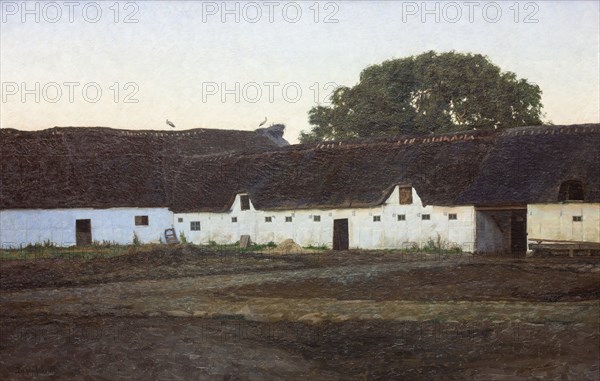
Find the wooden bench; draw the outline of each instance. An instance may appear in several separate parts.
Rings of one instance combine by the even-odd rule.
[[[587,256],[591,256],[593,251],[600,251],[600,243],[592,242],[557,240],[548,240],[532,238],[529,238],[529,241],[535,241],[535,244],[531,243],[529,245],[529,250],[548,251],[568,251],[570,257],[574,256],[575,251],[586,251]]]

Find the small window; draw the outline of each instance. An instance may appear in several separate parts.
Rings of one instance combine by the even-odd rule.
[[[449,213],[451,214],[448,214],[448,219],[451,220],[457,220],[457,214],[453,213]]]
[[[140,226],[147,226],[149,225],[149,221],[148,216],[135,216],[135,225]]]
[[[320,222],[321,220],[321,219],[320,215],[314,215],[313,217],[313,221],[316,222]]]
[[[178,218],[178,223],[183,223],[183,218]]]
[[[269,223],[272,222],[272,217],[270,216],[266,217],[265,218],[265,222]]]
[[[292,222],[292,216],[286,216],[285,218],[285,222]]]
[[[430,220],[430,214],[422,214],[422,220]]]
[[[191,221],[190,224],[190,230],[193,231],[199,231],[201,230],[200,225],[200,221]]]
[[[399,203],[404,205],[408,204],[412,204],[412,188],[410,187],[403,187],[399,188],[400,193],[399,194]]]
[[[242,195],[240,196],[241,210],[249,210],[250,208],[250,203],[249,196],[247,195]]]
[[[582,216],[573,216],[572,218],[573,222],[582,222]]]
[[[232,217],[231,220],[232,223],[237,223],[237,217]]]
[[[373,222],[380,222],[381,220],[381,216],[377,215],[375,216],[373,216]]]
[[[404,214],[399,214],[397,217],[398,221],[406,221],[406,215]]]

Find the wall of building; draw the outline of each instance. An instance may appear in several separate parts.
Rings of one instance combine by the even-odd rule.
[[[447,246],[457,246],[466,251],[473,251],[475,239],[475,212],[473,207],[454,207],[424,206],[416,191],[412,190],[413,204],[401,205],[399,201],[399,190],[397,186],[388,199],[380,206],[369,208],[345,209],[311,209],[280,211],[256,210],[250,201],[250,210],[241,210],[240,194],[236,198],[229,211],[222,213],[172,213],[166,208],[61,209],[51,210],[0,210],[0,243],[4,248],[50,241],[57,245],[70,246],[76,243],[75,220],[80,219],[90,219],[92,227],[92,240],[98,242],[107,241],[130,245],[135,232],[142,243],[157,242],[163,235],[165,229],[174,226],[178,233],[184,233],[188,241],[197,244],[228,244],[238,242],[241,235],[250,235],[253,242],[262,243],[274,242],[278,243],[290,238],[302,246],[333,246],[333,227],[335,219],[348,219],[349,248],[385,249],[409,247],[413,245],[423,246],[430,239],[437,240],[438,236]],[[148,215],[149,226],[135,226],[136,215]],[[200,231],[192,230],[191,222],[200,222]],[[430,220],[423,220],[423,214],[429,214]],[[449,219],[449,214],[456,214],[456,220]],[[406,220],[398,220],[398,215],[404,215]],[[319,216],[321,221],[315,221],[315,216]],[[265,217],[270,217],[271,222],[266,222]],[[291,222],[286,222],[286,217],[291,217]],[[379,221],[374,220],[375,215],[379,217]],[[232,222],[232,218],[236,218],[238,222]]]
[[[535,239],[547,240],[593,242],[600,243],[600,203],[593,203],[571,202],[572,203],[548,204],[536,204],[528,205],[528,238],[531,243],[535,243]],[[574,221],[573,216],[581,217],[581,221]]]
[[[217,243],[224,244],[237,242],[241,235],[247,234],[256,243],[280,242],[290,238],[302,246],[316,246],[325,245],[332,248],[333,240],[333,224],[335,219],[348,219],[349,241],[350,248],[363,248],[378,249],[407,247],[413,244],[422,245],[429,239],[437,239],[437,235],[448,244],[459,246],[466,251],[472,251],[474,246],[475,222],[474,207],[456,207],[424,206],[413,188],[413,202],[409,205],[401,205],[399,201],[399,187],[396,187],[388,199],[382,205],[370,208],[348,209],[311,209],[280,211],[270,211],[256,210],[251,202],[250,210],[241,210],[240,195],[237,196],[230,210],[224,213],[182,213],[174,215],[176,231],[184,233],[188,241],[199,244]],[[191,231],[191,221],[200,221],[200,231]],[[430,214],[430,220],[422,220],[422,214]],[[448,214],[456,214],[457,220],[450,220]],[[400,214],[406,215],[404,221],[397,220]],[[315,221],[313,216],[320,216],[320,221]],[[374,216],[380,216],[380,221],[374,221]],[[292,217],[292,222],[286,222],[286,217]],[[266,222],[265,217],[271,217],[271,222]],[[238,222],[231,222],[234,216]]]
[[[97,242],[108,241],[123,244],[128,244],[132,243],[134,231],[142,243],[157,242],[164,234],[164,229],[170,228],[173,223],[173,213],[166,208],[111,208],[109,209],[64,209],[42,210],[0,210],[0,246],[5,247],[16,247],[49,241],[60,246],[71,246],[76,244],[75,226],[77,219],[91,219],[92,240]],[[144,215],[148,216],[148,226],[135,226],[135,216]]]

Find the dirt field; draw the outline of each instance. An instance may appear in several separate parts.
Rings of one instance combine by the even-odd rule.
[[[600,259],[596,258],[479,258],[466,255],[426,255],[377,252],[316,253],[299,255],[217,252],[192,246],[159,248],[155,251],[86,261],[69,259],[0,261],[0,334],[0,379],[95,380],[192,380],[298,380],[599,380]]]

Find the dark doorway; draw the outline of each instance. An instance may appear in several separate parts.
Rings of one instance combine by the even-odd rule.
[[[76,245],[79,246],[87,245],[91,245],[92,241],[91,224],[91,219],[77,219],[76,222]]]
[[[527,249],[527,210],[525,206],[509,206],[507,207],[478,207],[476,210],[476,240],[475,245],[477,253],[496,255],[505,254],[522,255],[526,253]]]
[[[520,210],[518,211],[512,211],[511,218],[511,237],[510,241],[511,247],[511,252],[514,254],[522,254],[526,253],[527,249],[527,235],[526,210]]]
[[[333,245],[333,250],[348,250],[349,248],[348,222],[348,219],[335,219],[334,222]]]

